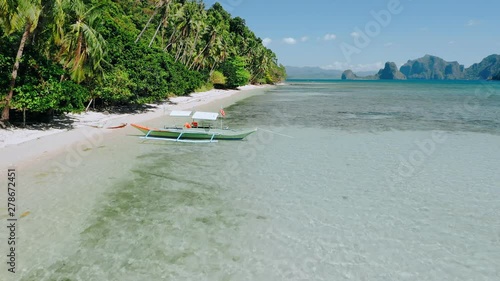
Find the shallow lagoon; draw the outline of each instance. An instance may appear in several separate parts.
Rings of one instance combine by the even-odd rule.
[[[259,127],[259,131],[242,142],[220,142],[216,144],[185,144],[142,141],[131,131],[106,137],[73,169],[63,174],[53,165],[37,165],[23,169],[23,185],[30,188],[23,200],[31,213],[21,221],[19,256],[22,280],[248,280],[497,280],[500,275],[500,185],[499,84],[472,82],[317,82],[291,81],[262,95],[255,95],[224,109],[228,117],[223,122],[232,127]],[[67,153],[53,158],[51,163],[65,163]],[[159,127],[165,120],[154,120]]]

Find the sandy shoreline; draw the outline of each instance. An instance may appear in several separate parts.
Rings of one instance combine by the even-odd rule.
[[[250,90],[262,89],[270,86],[266,85],[262,86],[249,85],[238,88],[240,90],[218,90],[214,89],[206,92],[195,93],[185,96],[170,98],[169,101],[158,105],[150,105],[151,109],[144,113],[122,114],[107,114],[96,112],[89,112],[78,114],[66,114],[67,119],[71,121],[71,129],[59,128],[54,128],[37,130],[16,128],[8,130],[0,130],[0,166],[5,167],[13,165],[17,166],[25,164],[31,160],[35,160],[44,154],[61,151],[64,147],[82,139],[82,136],[90,139],[95,138],[100,134],[104,134],[116,131],[109,128],[126,124],[143,122],[164,116],[173,110],[180,110],[195,109],[200,106],[204,106],[219,100],[231,97],[238,93]]]

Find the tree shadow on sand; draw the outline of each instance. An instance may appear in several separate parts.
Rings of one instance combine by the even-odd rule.
[[[39,130],[43,131],[44,130],[56,129],[69,130],[74,128],[73,123],[78,120],[66,115],[62,114],[60,115],[56,115],[49,119],[51,120],[32,120],[28,119],[25,124],[22,120],[15,119],[11,120],[5,129],[16,129],[21,128],[19,129]]]
[[[142,105],[137,105],[115,106],[110,106],[99,108],[97,108],[92,111],[97,112],[98,112],[106,114],[139,114],[146,113],[150,111],[154,111],[162,106],[158,104],[144,104]]]
[[[19,128],[33,130],[47,130],[54,129],[71,130],[75,128],[75,125],[81,123],[79,119],[73,116],[66,114],[55,114],[51,113],[35,114],[30,114],[26,119],[25,124],[23,121],[22,114],[18,112],[11,112],[11,118],[10,123],[0,127],[2,129],[15,129]],[[137,114],[141,114],[156,110],[161,107],[161,105],[149,104],[143,105],[112,106],[93,109],[88,112],[96,112],[108,115],[118,115]]]

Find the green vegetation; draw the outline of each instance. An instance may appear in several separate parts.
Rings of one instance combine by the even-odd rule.
[[[226,78],[225,86],[229,88],[236,88],[239,86],[245,85],[249,82],[251,75],[246,69],[246,64],[244,58],[240,57],[228,58],[221,66],[221,69],[225,78]]]
[[[211,74],[210,81],[213,85],[218,85],[219,87],[223,87],[226,83],[226,78],[222,73],[218,71],[215,71]]]
[[[36,113],[82,112],[92,102],[98,106],[125,105],[137,105],[164,100],[170,95],[185,95],[199,89],[222,88],[233,88],[250,83],[275,83],[285,79],[285,68],[277,63],[276,57],[246,25],[245,21],[238,17],[234,18],[218,3],[207,9],[200,0],[153,0],[147,1],[125,0],[0,0],[0,107],[3,122],[9,122],[11,110]]]

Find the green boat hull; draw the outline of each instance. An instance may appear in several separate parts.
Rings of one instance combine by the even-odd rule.
[[[151,128],[135,124],[130,125],[134,127],[139,130],[144,134],[146,138],[166,138],[173,139],[208,140],[241,140],[248,136],[256,131],[255,129],[243,130],[220,129],[186,128],[179,128],[159,129]]]

